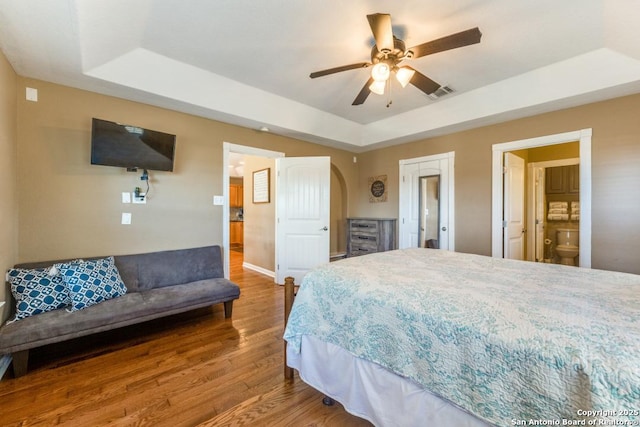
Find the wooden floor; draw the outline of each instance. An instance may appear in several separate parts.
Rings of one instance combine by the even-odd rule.
[[[339,404],[330,407],[322,404],[322,395],[296,378],[292,383],[283,379],[283,288],[274,284],[271,278],[242,268],[242,254],[231,251],[231,279],[240,285],[242,294],[234,304],[232,319],[224,319],[222,304],[109,332],[32,350],[27,375],[14,379],[9,371],[0,383],[0,426],[47,426],[56,425],[89,426],[109,425],[120,426],[322,426],[368,426],[372,424],[348,414]]]

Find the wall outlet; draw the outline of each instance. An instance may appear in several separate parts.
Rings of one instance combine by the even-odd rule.
[[[122,192],[122,203],[126,204],[131,203],[131,193],[127,192]]]
[[[134,194],[132,198],[132,203],[137,204],[147,204],[146,193],[139,193],[139,197]]]

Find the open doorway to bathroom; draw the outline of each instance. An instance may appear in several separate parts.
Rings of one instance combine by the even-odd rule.
[[[508,173],[505,159],[515,154],[525,165],[524,170],[529,171],[522,180],[525,187],[519,187],[523,201],[520,232],[522,235],[520,251],[513,251],[522,259],[536,261],[553,260],[569,262],[566,258],[572,258],[571,250],[560,255],[556,246],[579,246],[579,253],[574,259],[574,265],[591,268],[591,128],[577,131],[497,144],[493,144],[492,177],[492,256],[511,258],[505,237],[508,221],[506,213],[512,210],[511,202],[507,199],[504,176]],[[573,168],[572,182],[577,188],[577,193],[572,196],[567,195],[561,198],[557,192],[547,196],[545,181],[549,173],[549,186],[568,185],[569,170]],[[537,190],[530,190],[535,183],[533,169],[536,162],[539,168],[537,174],[539,184]],[[573,230],[564,234],[565,245],[558,244],[558,230]],[[544,247],[545,239],[550,239],[548,257],[545,258]],[[549,158],[548,153],[557,151],[569,151],[561,155]],[[568,166],[567,170],[552,170],[557,166]],[[544,163],[558,160],[559,164]],[[553,253],[551,245],[556,245]],[[543,204],[536,200],[544,200]],[[536,243],[542,241],[542,246]],[[572,220],[572,206],[574,211]]]
[[[553,157],[579,155],[578,142],[551,146],[554,150],[528,163],[527,186],[527,228],[530,232],[526,233],[527,247],[527,260],[539,262],[562,264],[579,266],[579,246],[580,200],[579,157],[573,157],[562,159],[552,159]]]

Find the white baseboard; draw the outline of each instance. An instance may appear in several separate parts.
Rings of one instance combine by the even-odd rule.
[[[12,359],[11,355],[4,355],[0,356],[0,380],[2,379],[7,370],[11,363]]]
[[[244,262],[243,263],[243,268],[249,269],[268,276],[274,278],[275,278],[275,272],[265,269],[261,267],[257,266]]]

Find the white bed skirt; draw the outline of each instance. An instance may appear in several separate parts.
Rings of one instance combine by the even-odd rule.
[[[410,427],[415,426],[470,427],[484,427],[492,426],[454,405],[425,390],[413,381],[399,376],[376,364],[354,356],[347,351],[333,344],[324,342],[312,336],[303,335],[300,354],[295,353],[287,345],[287,364],[298,371],[302,381],[342,404],[349,413],[368,420],[376,426]]]

